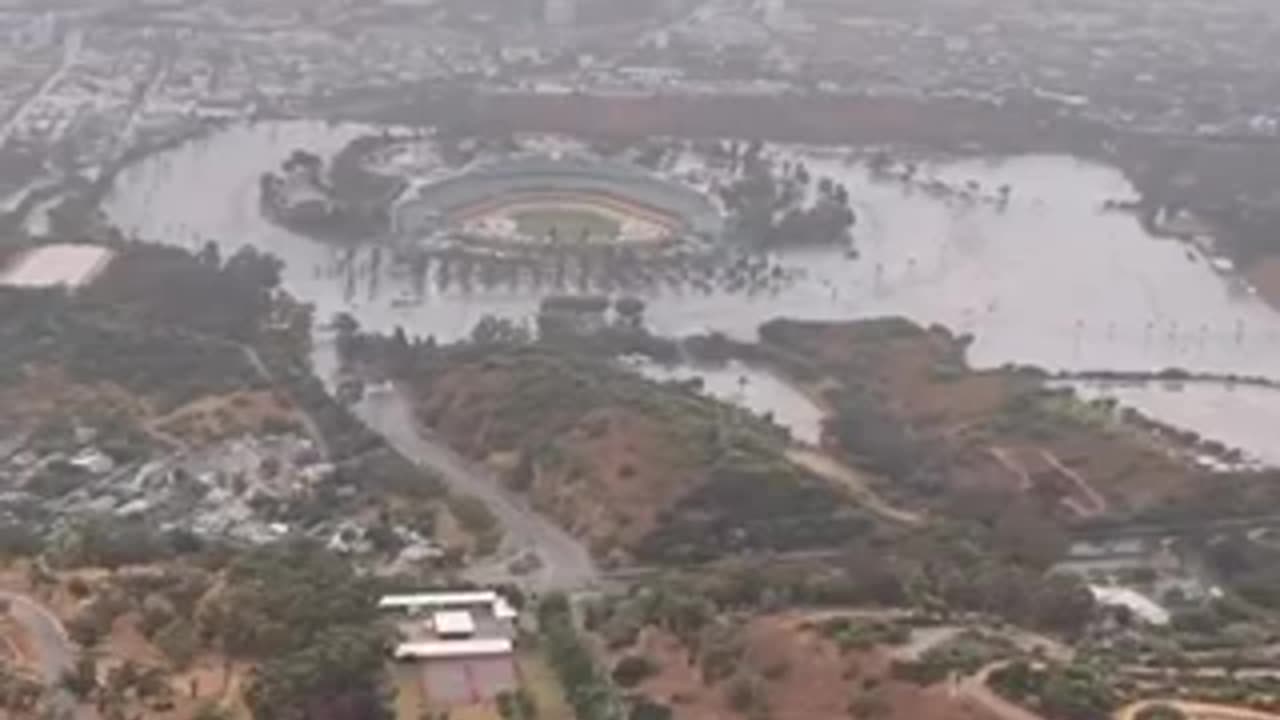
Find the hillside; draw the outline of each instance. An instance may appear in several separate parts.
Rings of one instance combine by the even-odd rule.
[[[1222,513],[1242,509],[1271,493],[1265,473],[1238,473],[1231,492],[1223,493],[1212,475],[1191,462],[1192,455],[1210,446],[1188,433],[1174,433],[1106,403],[1086,403],[1066,389],[1052,386],[1044,372],[1026,368],[972,369],[963,358],[967,340],[938,327],[926,329],[902,319],[890,318],[846,323],[814,323],[778,320],[761,327],[761,345],[751,350],[795,376],[817,384],[836,413],[828,420],[826,444],[832,451],[891,480],[880,491],[910,505],[931,507],[945,514],[964,512],[995,497],[1019,497],[1046,519],[1069,523],[1121,517],[1169,515],[1195,506],[1211,494]]]
[[[471,344],[431,351],[405,381],[414,394],[421,420],[466,454],[494,465],[512,487],[528,493],[534,505],[586,540],[601,558],[671,562],[698,561],[745,551],[782,551],[839,545],[872,529],[876,523],[844,494],[785,459],[786,440],[773,426],[677,384],[656,384],[595,355],[542,345]]]

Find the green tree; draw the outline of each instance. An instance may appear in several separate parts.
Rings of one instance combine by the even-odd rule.
[[[1161,703],[1153,703],[1142,708],[1135,715],[1135,720],[1186,720],[1186,715],[1183,711],[1172,705]]]

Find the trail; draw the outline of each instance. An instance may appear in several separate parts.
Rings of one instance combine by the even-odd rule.
[[[868,484],[863,476],[856,471],[824,453],[806,448],[794,447],[786,450],[786,456],[790,461],[827,480],[844,488],[863,505],[877,514],[891,521],[907,525],[918,526],[924,524],[924,519],[920,514],[895,507],[878,495]]]
[[[989,687],[988,682],[990,675],[1006,665],[1007,660],[987,665],[973,675],[962,680],[955,686],[955,691],[1003,720],[1049,720],[1000,696]]]

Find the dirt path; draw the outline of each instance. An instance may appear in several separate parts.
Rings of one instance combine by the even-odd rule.
[[[960,681],[955,687],[958,693],[1002,720],[1048,720],[1043,717],[1000,696],[989,687],[988,682],[990,675],[1005,666],[1008,661],[1001,661],[984,666],[979,672]]]
[[[1107,501],[1087,480],[1074,470],[1064,464],[1054,453],[1042,449],[1041,454],[1044,460],[1056,470],[1069,479],[1075,484],[1083,496],[1087,498],[1092,508],[1080,508],[1087,513],[1087,516],[1104,514],[1109,506]]]
[[[785,453],[790,461],[827,480],[843,488],[856,498],[858,502],[879,515],[894,522],[916,526],[923,524],[924,519],[920,514],[900,509],[888,503],[871,488],[863,475],[826,454],[818,451],[800,447],[793,447]]]

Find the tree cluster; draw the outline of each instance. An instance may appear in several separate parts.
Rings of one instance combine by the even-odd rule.
[[[391,717],[383,694],[386,650],[392,637],[376,615],[376,587],[356,576],[349,563],[309,542],[288,542],[255,549],[236,559],[227,571],[227,589],[217,601],[204,607],[199,618],[202,636],[232,656],[256,662],[246,694],[247,703],[256,720],[374,720]]]
[[[578,634],[568,600],[564,595],[552,595],[543,599],[538,608],[539,625],[552,665],[558,676],[578,720],[623,720],[622,706],[608,680],[596,666],[594,660]]]

